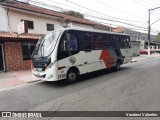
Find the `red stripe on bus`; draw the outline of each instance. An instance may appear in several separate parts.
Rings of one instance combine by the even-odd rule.
[[[106,68],[108,68],[112,67],[114,62],[113,63],[114,59],[113,57],[112,59],[112,57],[108,50],[102,50],[99,60],[103,60],[105,64]]]

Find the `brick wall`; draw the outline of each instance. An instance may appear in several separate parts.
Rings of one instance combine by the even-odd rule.
[[[6,67],[6,71],[18,71],[22,70],[31,69],[30,60],[23,60],[22,49],[21,42],[6,42],[4,43],[5,51],[5,57]]]

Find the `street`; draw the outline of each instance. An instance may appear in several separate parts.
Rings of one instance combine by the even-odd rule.
[[[26,111],[31,110],[36,111],[40,110],[41,111],[159,111],[160,109],[160,65],[160,57],[142,60],[135,62],[123,65],[120,71],[114,71],[108,70],[96,72],[86,75],[82,76],[78,82],[71,84],[65,84],[62,82],[38,82],[35,84],[31,84],[31,85],[4,91],[0,92],[0,111]]]

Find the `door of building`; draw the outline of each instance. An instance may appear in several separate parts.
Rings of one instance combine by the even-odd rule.
[[[4,63],[3,65],[4,61],[3,57],[4,59],[3,54],[3,47],[1,43],[0,46],[0,71],[3,71],[4,69]]]

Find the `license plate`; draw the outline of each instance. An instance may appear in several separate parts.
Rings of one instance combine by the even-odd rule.
[[[42,70],[42,68],[35,68],[35,71],[41,72]]]

